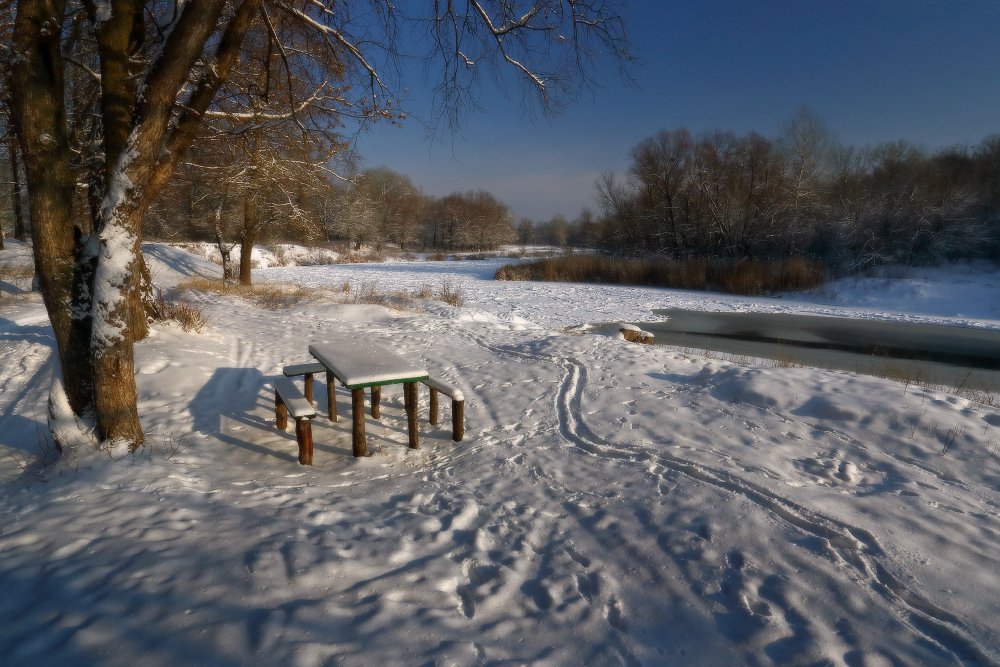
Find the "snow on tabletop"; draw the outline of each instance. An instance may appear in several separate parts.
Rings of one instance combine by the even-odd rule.
[[[346,387],[353,388],[370,385],[395,383],[404,380],[424,379],[428,376],[427,369],[391,351],[385,347],[364,338],[340,338],[320,344],[309,345],[309,352],[336,375]]]
[[[135,456],[113,462],[104,452],[40,469],[54,344],[41,303],[8,302],[0,319],[0,661],[4,666],[343,665],[415,664],[680,665],[996,665],[1000,660],[1000,410],[942,390],[840,372],[742,363],[559,329],[589,322],[648,321],[652,309],[678,307],[846,314],[904,320],[947,320],[1000,329],[988,310],[1000,301],[996,272],[917,274],[907,277],[952,287],[953,300],[920,301],[914,290],[904,312],[894,311],[864,284],[856,286],[871,311],[851,300],[852,284],[836,283],[838,307],[795,295],[773,300],[611,286],[494,283],[483,261],[258,270],[254,281],[294,279],[315,287],[364,282],[403,290],[448,278],[464,293],[466,308],[429,304],[426,314],[320,300],[273,312],[211,294],[198,294],[214,335],[195,335],[167,325],[136,346],[138,399],[148,445]],[[384,420],[366,423],[371,458],[352,458],[350,423],[313,422],[318,466],[298,466],[293,435],[276,430],[267,381],[330,332],[391,340],[393,350],[477,397],[466,413],[468,442],[452,443],[448,428],[421,425],[421,449],[408,449],[401,390],[392,387],[381,395]],[[198,270],[187,254],[161,246],[157,251],[172,271]]]

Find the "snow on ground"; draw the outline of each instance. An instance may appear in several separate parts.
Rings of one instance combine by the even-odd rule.
[[[511,259],[491,259],[478,261],[398,262],[312,267],[308,269],[276,268],[259,274],[261,279],[294,282],[310,287],[328,287],[350,282],[353,286],[370,285],[384,292],[418,290],[425,285],[436,289],[445,281],[464,293],[465,307],[451,315],[461,319],[483,318],[536,325],[547,330],[610,321],[637,322],[663,319],[652,312],[657,309],[676,308],[725,312],[730,311],[779,312],[942,323],[1000,329],[1000,268],[980,266],[974,274],[964,265],[950,271],[942,269],[909,269],[905,277],[894,279],[878,278],[846,279],[833,282],[814,293],[792,293],[780,298],[751,298],[704,292],[587,284],[492,281],[497,268]]]
[[[300,245],[283,243],[282,244],[256,245],[251,252],[251,267],[256,268],[266,268],[278,266],[309,266],[335,263],[340,257],[339,253],[328,249],[304,247]],[[221,254],[216,244],[205,242],[184,243],[182,248],[190,253],[209,260],[221,265]],[[241,256],[241,249],[238,243],[231,248],[231,260],[237,267]],[[163,244],[146,244],[156,246]]]
[[[808,294],[809,298],[819,302],[905,312],[920,315],[942,315],[960,319],[964,318],[1000,320],[1000,269],[996,264],[982,263],[948,265],[944,267],[886,267],[873,276],[845,278]]]
[[[605,337],[560,333],[559,329],[588,322],[651,319],[650,308],[691,307],[833,313],[843,309],[789,298],[764,300],[621,287],[498,283],[487,280],[496,263],[479,261],[268,269],[255,273],[255,280],[290,280],[337,289],[346,281],[397,290],[450,282],[465,293],[463,308],[432,304],[423,313],[338,303],[328,295],[286,310],[268,311],[213,295],[192,296],[209,314],[213,330],[196,336],[165,325],[136,347],[140,405],[150,444],[134,458],[112,462],[100,454],[43,468],[26,465],[44,445],[44,406],[51,368],[51,333],[38,303],[20,302],[0,310],[0,448],[9,455],[0,480],[0,648],[4,665],[378,665],[382,664],[795,665],[1000,664],[1000,413],[939,391],[841,372],[749,366]],[[468,401],[466,439],[453,444],[446,428],[421,424],[421,450],[407,450],[401,390],[385,388],[382,421],[368,420],[371,459],[350,457],[350,422],[314,421],[315,467],[298,466],[293,434],[275,431],[267,380],[288,363],[307,360],[306,345],[343,336],[377,337],[463,390]],[[861,315],[960,321],[997,328],[996,316],[971,320],[960,298],[892,316],[885,301]],[[179,250],[148,245],[164,285],[209,268]],[[349,412],[348,395],[337,394],[342,415]],[[848,290],[838,289],[839,303],[851,304]]]

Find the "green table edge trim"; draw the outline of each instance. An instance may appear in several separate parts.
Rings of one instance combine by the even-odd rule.
[[[417,376],[412,378],[398,379],[383,381],[348,385],[342,382],[343,386],[348,389],[355,390],[367,388],[375,386],[379,386],[395,384],[403,384],[420,382],[429,379],[429,374],[427,375]]]

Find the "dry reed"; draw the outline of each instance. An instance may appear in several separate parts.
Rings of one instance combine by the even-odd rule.
[[[802,258],[794,258],[770,262],[689,260],[679,261],[574,255],[544,259],[532,262],[504,265],[496,273],[496,280],[520,280],[619,284],[664,287],[697,290],[715,290],[744,295],[755,295],[816,287],[825,283],[828,273],[824,264]]]

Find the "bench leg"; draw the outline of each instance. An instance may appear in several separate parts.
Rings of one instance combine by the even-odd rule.
[[[352,443],[354,457],[369,456],[366,442],[365,427],[364,394],[364,389],[356,389],[352,391],[352,414],[353,420]]]
[[[453,440],[457,442],[462,440],[464,436],[464,401],[452,401],[452,414]]]
[[[296,437],[299,448],[299,463],[303,465],[312,465],[313,453],[313,442],[311,426],[311,420],[306,418],[296,420]]]
[[[327,371],[326,376],[328,400],[328,417],[331,422],[338,422],[335,386],[336,379],[332,372]]]
[[[429,422],[431,425],[435,425],[439,423],[439,417],[438,390],[430,387],[429,398]]]
[[[287,408],[282,398],[276,389],[275,391],[275,414],[276,418],[275,425],[280,430],[285,430],[287,427],[287,416],[288,418]]]
[[[404,383],[404,401],[408,424],[409,448],[414,449],[419,448],[419,440],[417,427],[418,423],[417,404],[418,406],[417,385],[414,381],[409,383]]]
[[[380,419],[380,410],[381,386],[371,386],[371,417],[375,419]]]
[[[314,404],[314,377],[312,373],[308,373],[304,375],[304,395],[306,399],[311,405]]]

